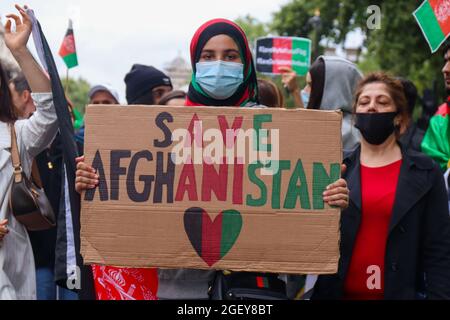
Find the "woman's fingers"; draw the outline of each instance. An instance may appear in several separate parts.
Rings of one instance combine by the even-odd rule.
[[[342,187],[347,188],[347,184],[346,180],[342,179],[340,179],[338,180],[332,184],[331,183],[328,187],[327,185],[326,191],[329,191],[336,188]]]
[[[324,192],[323,195],[324,196],[331,196],[339,194],[342,194],[348,196],[349,192],[349,190],[345,187],[337,187]]]
[[[97,172],[95,170],[95,169],[89,166],[85,163],[84,162],[81,162],[77,163],[77,170],[81,171],[85,171],[93,173]]]
[[[345,210],[348,206],[349,200],[349,192],[346,181],[343,179],[341,179],[328,186],[326,191],[323,194],[323,198],[324,202],[325,202],[331,206],[335,206]]]
[[[31,24],[31,20],[29,16],[25,10],[25,9],[18,5],[15,6],[16,8],[19,12],[22,17],[23,21],[23,23],[27,24]]]
[[[99,179],[99,176],[91,171],[81,170],[77,170],[76,174],[77,178],[78,176],[87,178],[97,180]]]
[[[0,236],[4,236],[9,233],[9,230],[7,226],[8,222],[8,220],[4,220],[0,222]]]
[[[4,27],[5,27],[5,31],[7,35],[8,34],[11,33],[12,23],[10,19],[8,19]]]
[[[75,190],[80,194],[85,191],[88,190],[96,188],[96,186],[92,184],[86,183],[82,182],[84,181],[78,180],[78,181],[76,180],[75,186]]]
[[[340,193],[338,194],[331,195],[329,196],[325,196],[323,197],[324,201],[328,203],[329,202],[337,201],[341,200],[348,201],[348,195],[346,194]]]
[[[22,21],[19,16],[18,16],[14,14],[9,14],[5,16],[8,18],[14,20],[15,24],[16,24],[16,28],[18,28],[22,23]]]
[[[293,71],[291,68],[287,67],[279,67],[278,70],[284,73],[294,72]]]
[[[85,156],[81,156],[75,159],[75,160],[77,164],[81,162],[85,162]]]
[[[337,207],[343,210],[347,209],[349,205],[350,204],[346,201],[342,200],[337,200],[339,201],[334,201],[328,202],[328,206],[329,205],[333,207]]]
[[[81,176],[77,176],[76,179],[76,183],[80,183],[85,184],[89,186],[94,186],[98,185],[98,180],[87,177]]]

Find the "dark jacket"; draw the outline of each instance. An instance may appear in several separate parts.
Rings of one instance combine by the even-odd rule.
[[[51,205],[56,216],[58,215],[60,202],[62,178],[61,174],[62,168],[62,152],[59,133],[51,146],[40,154],[35,158],[45,193]],[[34,255],[36,268],[54,268],[55,260],[56,238],[56,227],[45,231],[34,232],[28,231]]]
[[[438,166],[434,161],[422,154],[402,149],[403,159],[386,246],[385,265],[385,300],[412,300],[417,298],[420,292],[424,292],[429,299],[450,299],[450,220],[447,195],[442,174]],[[344,285],[358,231],[361,221],[360,148],[359,148],[343,161],[347,165],[346,178],[350,192],[350,199],[349,208],[343,211],[341,221],[341,242],[340,246],[341,256],[338,275],[320,276],[314,291],[313,299],[342,299],[344,294]]]
[[[407,150],[411,149],[417,152],[422,152],[422,150],[421,145],[425,135],[425,131],[422,129],[418,127],[416,123],[413,123],[408,129],[405,134],[404,133],[400,139],[400,140],[402,144]]]

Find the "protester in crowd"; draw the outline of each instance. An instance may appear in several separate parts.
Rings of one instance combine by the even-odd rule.
[[[264,79],[258,79],[259,102],[263,105],[272,108],[284,108],[284,99],[283,95],[281,91],[276,84],[272,81]]]
[[[423,152],[431,157],[438,162],[443,172],[447,171],[450,167],[450,133],[449,129],[450,99],[450,41],[448,41],[444,47],[443,54],[444,52],[444,66],[442,70],[444,77],[447,95],[447,101],[439,107],[438,111],[435,116],[431,118],[429,126],[422,143],[422,148]]]
[[[25,77],[22,73],[20,73],[9,82],[9,86],[11,94],[12,101],[16,109],[16,114],[19,119],[28,119],[35,110],[35,106],[32,99],[31,94],[31,90]]]
[[[37,295],[37,300],[71,300],[75,299],[76,295],[65,289],[57,287],[54,278],[55,251],[56,243],[56,227],[51,229],[37,232],[28,232],[32,246],[35,262],[36,269]],[[53,208],[54,212],[58,213],[61,190],[61,178],[62,152],[59,141],[58,135],[52,144],[41,153],[35,157],[33,165],[36,165],[39,173],[40,183]],[[8,83],[9,84],[12,100],[17,112],[18,120],[24,120],[30,118],[36,109],[32,96],[31,89],[24,75],[20,73]]]
[[[158,105],[160,100],[163,95],[173,90],[173,86],[169,77],[159,70],[151,66],[147,66],[138,64],[135,64],[125,78],[126,88],[126,98],[129,105]]]
[[[193,71],[193,75],[186,102],[186,106],[224,106],[247,107],[259,107],[257,80],[251,52],[245,34],[241,28],[231,21],[220,19],[216,19],[206,23],[197,30],[191,42],[191,60]],[[208,289],[215,276],[215,271],[191,270],[159,270],[158,299],[208,299]],[[94,188],[98,185],[98,178],[94,169],[82,162],[84,159],[79,159],[76,183],[76,190],[80,192]],[[330,205],[346,208],[348,204],[348,191],[345,180],[341,179],[331,186],[324,197],[325,201]]]
[[[32,159],[48,146],[54,138],[58,129],[57,119],[52,99],[50,81],[26,47],[32,28],[30,18],[21,6],[16,6],[21,16],[13,15],[7,15],[9,19],[5,26],[5,42],[20,66],[26,78],[33,93],[32,95],[37,109],[31,118],[24,120],[18,120],[14,112],[14,106],[3,69],[0,65],[0,166],[0,300],[21,299],[36,299],[36,287],[35,266],[32,248],[26,228],[16,220],[9,207],[8,202],[12,182],[13,168],[10,152],[8,150],[11,146],[10,124],[15,128],[22,169],[30,177]],[[15,32],[11,31],[12,24],[11,19],[15,21]]]
[[[88,94],[89,100],[88,104],[92,105],[96,104],[107,105],[112,105],[119,104],[119,96],[117,90],[113,88],[110,84],[105,83],[103,84],[98,84],[91,87]],[[77,143],[78,149],[82,155],[84,147],[84,142],[85,128],[83,125],[75,134],[75,139]]]
[[[187,96],[186,92],[180,90],[176,90],[176,91],[169,92],[164,95],[163,96],[159,102],[159,105],[174,106],[184,106]]]
[[[96,105],[94,104],[110,105],[119,104],[119,96],[117,91],[109,84],[97,84],[99,85],[94,85],[90,90],[88,94],[89,98],[89,104]]]
[[[401,82],[383,73],[374,73],[364,78],[357,89],[354,107],[356,125],[362,133],[361,145],[343,161],[348,168],[345,174],[350,190],[350,207],[343,211],[341,225],[341,258],[337,275],[319,277],[313,298],[318,299],[367,299],[414,300],[424,288],[427,299],[450,299],[450,219],[447,204],[447,197],[443,178],[437,164],[423,154],[407,150],[398,143],[398,139],[408,126],[409,118],[407,103]]]
[[[400,141],[406,149],[412,149],[418,152],[422,152],[421,146],[425,133],[421,128],[419,128],[416,122],[411,121],[410,125],[403,136],[400,139]],[[412,119],[418,96],[418,92],[416,87],[412,81],[405,79],[399,79],[403,85],[404,91],[407,101],[407,109],[409,117]]]
[[[359,140],[359,132],[353,127],[352,112],[352,103],[354,91],[362,76],[356,65],[345,59],[339,57],[329,56],[321,56],[312,65],[306,77],[306,86],[301,92],[301,105],[298,107],[305,107],[309,109],[328,110],[339,110],[343,112],[343,116],[342,133],[344,150],[350,151],[355,149]],[[299,92],[296,74],[290,69],[284,68],[283,83],[292,94],[294,98],[299,97]]]

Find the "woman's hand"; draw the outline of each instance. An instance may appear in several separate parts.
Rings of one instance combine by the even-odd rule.
[[[5,25],[5,42],[7,46],[13,54],[20,52],[27,49],[26,45],[27,45],[32,29],[32,24],[30,18],[23,8],[16,4],[16,9],[18,10],[21,17],[15,14],[10,14],[6,16],[8,20]],[[16,31],[12,33],[12,20],[14,20],[16,27]]]
[[[95,169],[85,164],[85,160],[84,156],[76,159],[77,165],[76,179],[76,183],[75,188],[77,192],[81,194],[84,190],[85,191],[89,189],[93,189],[97,187],[99,183],[99,177],[96,173]]]
[[[3,220],[1,221],[0,222],[0,241],[4,239],[4,238],[9,232],[8,227],[7,229],[8,220]]]
[[[52,91],[50,80],[46,73],[44,73],[40,66],[31,54],[27,47],[28,40],[32,31],[32,23],[30,18],[25,9],[17,5],[15,7],[19,12],[21,17],[14,14],[7,15],[8,20],[5,26],[5,43],[10,50],[20,67],[28,82],[33,93],[48,93]],[[16,31],[12,33],[12,20],[14,20],[16,25]]]
[[[328,205],[338,207],[343,210],[348,208],[349,204],[349,196],[350,192],[347,186],[347,182],[343,179],[339,179],[339,180],[332,184],[328,186],[326,190],[323,194],[323,199]],[[346,171],[346,167],[344,164],[342,167],[342,175]]]
[[[280,67],[278,71],[282,72],[282,82],[285,88],[287,88],[290,93],[292,94],[296,108],[305,108],[305,107],[301,98],[301,91],[297,81],[297,75],[291,68],[285,67]]]
[[[300,89],[297,82],[297,75],[291,68],[285,67],[280,67],[279,69],[282,73],[282,82],[284,86],[285,87],[292,93],[301,91],[300,90]]]

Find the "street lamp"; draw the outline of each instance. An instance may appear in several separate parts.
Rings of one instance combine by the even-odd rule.
[[[313,36],[313,55],[314,61],[318,56],[320,38],[320,32],[322,28],[322,21],[320,15],[320,10],[316,8],[314,16],[312,17],[308,20],[308,24],[313,30],[314,31]]]

